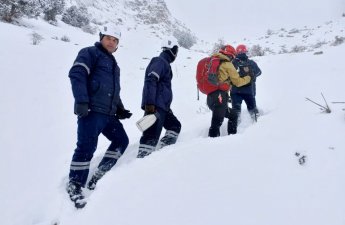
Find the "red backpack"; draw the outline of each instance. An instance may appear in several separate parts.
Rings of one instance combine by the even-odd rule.
[[[218,75],[219,67],[221,62],[220,58],[215,56],[210,56],[212,57],[207,57],[202,59],[198,62],[196,74],[197,86],[199,90],[203,93],[207,95],[212,92],[219,90],[228,91],[230,87],[229,84],[223,83],[219,83],[218,79]]]

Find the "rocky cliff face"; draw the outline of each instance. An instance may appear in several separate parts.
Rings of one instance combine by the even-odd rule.
[[[153,32],[159,37],[167,35],[173,35],[180,41],[188,39],[189,42],[196,42],[196,38],[192,33],[190,29],[185,26],[182,22],[175,18],[171,14],[164,0],[70,0],[66,3],[69,5],[86,6],[92,17],[91,20],[94,24],[98,26],[109,23],[113,23],[123,27],[128,30],[135,29],[139,26],[145,26]]]
[[[171,25],[173,20],[175,20],[170,13],[164,0],[151,0],[149,1],[131,0],[125,2],[125,7],[135,13],[135,19],[139,22],[146,24],[162,24]]]

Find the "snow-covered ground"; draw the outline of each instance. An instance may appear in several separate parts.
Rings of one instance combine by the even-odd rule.
[[[82,210],[76,210],[65,192],[69,166],[76,142],[76,117],[73,113],[73,99],[68,76],[68,72],[80,48],[91,45],[99,38],[61,23],[56,27],[39,20],[25,20],[26,28],[0,22],[0,44],[1,48],[0,61],[0,122],[1,126],[0,141],[0,200],[0,225],[77,225],[113,224],[128,225],[208,225],[212,224],[261,225],[345,225],[345,140],[345,104],[333,104],[334,101],[345,101],[344,84],[345,65],[343,59],[345,44],[334,47],[326,44],[321,55],[315,55],[311,52],[274,55],[254,58],[263,71],[257,82],[257,103],[263,114],[256,124],[252,124],[244,104],[238,135],[226,136],[226,123],[222,126],[221,137],[213,139],[206,137],[212,116],[205,103],[206,96],[201,94],[198,102],[195,80],[196,64],[204,55],[195,51],[180,50],[178,58],[172,66],[174,74],[173,84],[174,98],[172,109],[183,125],[177,144],[165,148],[143,159],[136,159],[140,134],[134,123],[144,114],[140,108],[144,71],[151,57],[158,55],[160,40],[141,26],[134,31],[125,31],[115,56],[121,68],[121,96],[125,106],[134,113],[131,119],[122,121],[131,141],[125,154],[114,168],[101,180],[93,193],[88,193],[88,205]],[[109,143],[105,138],[101,137],[91,166],[92,170],[97,166]],[[308,97],[324,105],[321,92],[325,95],[332,110],[331,114],[323,113],[318,107],[304,98]],[[32,45],[31,35],[34,30],[45,38],[39,45]],[[70,43],[58,40],[65,35],[71,39]],[[299,159],[305,155],[305,164],[299,165]]]

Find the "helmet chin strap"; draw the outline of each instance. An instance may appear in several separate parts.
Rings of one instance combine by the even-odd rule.
[[[174,56],[175,59],[177,56],[177,54],[174,54],[171,49],[169,49],[170,53]]]

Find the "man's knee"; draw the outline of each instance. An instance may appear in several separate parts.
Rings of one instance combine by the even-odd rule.
[[[77,148],[75,150],[75,154],[84,155],[89,157],[92,156],[95,151],[97,147],[98,137],[79,137],[77,144]]]

